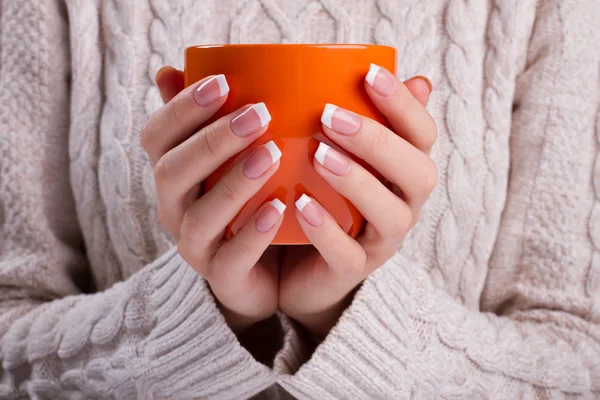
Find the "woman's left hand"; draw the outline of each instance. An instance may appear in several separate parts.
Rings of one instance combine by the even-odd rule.
[[[279,306],[282,312],[297,321],[314,336],[318,338],[326,335],[350,302],[353,291],[366,277],[393,256],[407,233],[417,221],[420,209],[434,188],[437,178],[437,168],[428,155],[436,139],[437,129],[435,122],[425,107],[431,91],[430,81],[417,77],[403,83],[385,69],[373,65],[364,81],[366,90],[375,105],[388,120],[391,130],[373,120],[329,104],[322,113],[323,130],[332,143],[363,160],[377,170],[390,185],[384,184],[359,164],[325,144],[321,144],[315,156],[314,166],[319,174],[335,189],[352,203],[365,217],[367,223],[363,232],[356,240],[348,236],[325,209],[314,199],[304,195],[297,204],[296,216],[304,232],[314,247],[293,247],[285,249],[280,275]]]

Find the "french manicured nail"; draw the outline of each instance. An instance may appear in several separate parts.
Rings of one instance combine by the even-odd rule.
[[[395,90],[396,85],[395,78],[390,72],[383,68],[375,64],[371,64],[369,71],[365,78],[368,84],[373,88],[375,92],[382,96],[386,97],[392,94]]]
[[[273,141],[269,141],[255,151],[244,163],[243,167],[242,167],[244,175],[250,179],[256,179],[262,175],[274,164],[280,159],[282,154],[280,150]]]
[[[326,104],[321,117],[321,122],[329,128],[339,133],[346,135],[354,135],[360,128],[361,124],[361,120],[356,114],[332,104]]]
[[[322,142],[321,142],[315,154],[315,159],[323,166],[331,172],[337,175],[342,176],[347,174],[350,170],[351,166],[346,157],[330,147],[330,146]]]
[[[243,137],[248,136],[256,132],[268,124],[271,120],[271,116],[265,104],[263,103],[259,103],[252,106],[236,117],[231,122],[231,129],[234,134],[239,137]]]
[[[295,202],[296,207],[307,221],[312,225],[316,227],[321,226],[324,220],[324,215],[318,207],[310,197],[305,194],[301,194],[303,195]]]
[[[213,77],[203,83],[194,91],[193,96],[197,104],[203,107],[206,107],[211,105],[218,101],[222,97],[230,91],[229,87],[225,76],[221,74]]]
[[[270,203],[261,213],[259,217],[256,220],[255,225],[257,230],[262,233],[269,231],[277,222],[287,207],[278,199],[273,199]]]

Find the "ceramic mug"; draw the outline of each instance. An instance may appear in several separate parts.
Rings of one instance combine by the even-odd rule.
[[[372,45],[245,44],[241,45],[213,45],[188,47],[185,53],[185,87],[208,76],[224,74],[230,87],[227,101],[207,124],[248,104],[264,102],[272,118],[267,132],[244,151],[229,160],[203,182],[203,192],[209,191],[234,163],[264,143],[273,140],[282,152],[279,169],[261,190],[245,205],[227,228],[225,235],[229,239],[245,224],[263,203],[278,198],[287,206],[282,224],[272,244],[309,244],[296,219],[294,202],[304,193],[316,199],[335,219],[345,232],[354,238],[360,233],[365,220],[352,204],[328,185],[313,168],[313,158],[320,140],[336,147],[323,133],[320,118],[326,104],[331,103],[378,121],[387,125],[387,121],[372,104],[364,89],[364,80],[372,62],[396,73],[396,51],[392,47]],[[353,158],[372,171],[363,161]]]

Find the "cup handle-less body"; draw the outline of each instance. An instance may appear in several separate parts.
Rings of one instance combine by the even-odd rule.
[[[320,117],[326,103],[332,103],[387,124],[383,117],[372,104],[364,88],[364,77],[373,62],[395,72],[396,53],[393,48],[382,46],[358,45],[225,45],[191,47],[186,50],[185,85],[189,85],[209,75],[225,74],[231,89],[227,101],[209,123],[250,103],[264,102],[268,108],[272,118],[268,131],[247,149],[229,160],[203,182],[203,192],[209,191],[231,166],[263,143],[273,139],[283,153],[278,171],[269,181],[243,208],[226,230],[225,235],[229,238],[249,220],[255,211],[265,202],[277,197],[287,205],[282,225],[272,244],[309,244],[296,219],[294,203],[303,192],[314,197],[328,210],[340,225],[350,236],[355,237],[359,234],[364,224],[364,219],[352,204],[333,189],[315,172],[313,165],[313,156],[321,140],[333,145],[323,133],[321,128]],[[373,172],[372,168],[355,158],[359,162]]]

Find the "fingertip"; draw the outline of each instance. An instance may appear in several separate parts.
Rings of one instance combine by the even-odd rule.
[[[323,225],[325,219],[325,215],[317,200],[314,199],[305,194],[302,194],[295,203],[296,210],[300,213],[303,219],[307,222],[313,227],[317,228]]]
[[[419,79],[424,82],[425,82],[429,89],[429,93],[431,93],[433,90],[433,85],[429,79],[425,76],[421,75],[419,75],[414,78],[415,79]]]
[[[283,216],[286,208],[285,204],[277,198],[265,203],[258,209],[253,218],[256,230],[261,233],[267,233],[272,230],[274,230],[273,235],[277,232],[283,220]]]
[[[399,82],[396,76],[386,68],[379,66],[375,64],[371,64],[369,70],[364,79],[364,83],[368,93],[372,90],[376,94],[385,98],[391,96],[396,90]]]
[[[183,72],[178,70],[171,66],[164,66],[158,70],[155,76],[155,84],[160,85],[163,78],[168,78],[174,76],[180,75],[183,76]]]
[[[184,87],[184,75],[183,71],[178,70],[170,66],[164,66],[155,74],[155,81],[160,91],[160,93],[164,103],[168,102],[180,92]]]
[[[404,84],[410,92],[423,106],[427,105],[430,95],[433,89],[433,87],[429,79],[423,76],[416,76],[407,81],[404,82]]]
[[[155,76],[155,82],[158,86],[162,76],[167,72],[168,72],[174,68],[170,66],[162,66],[157,72]]]

